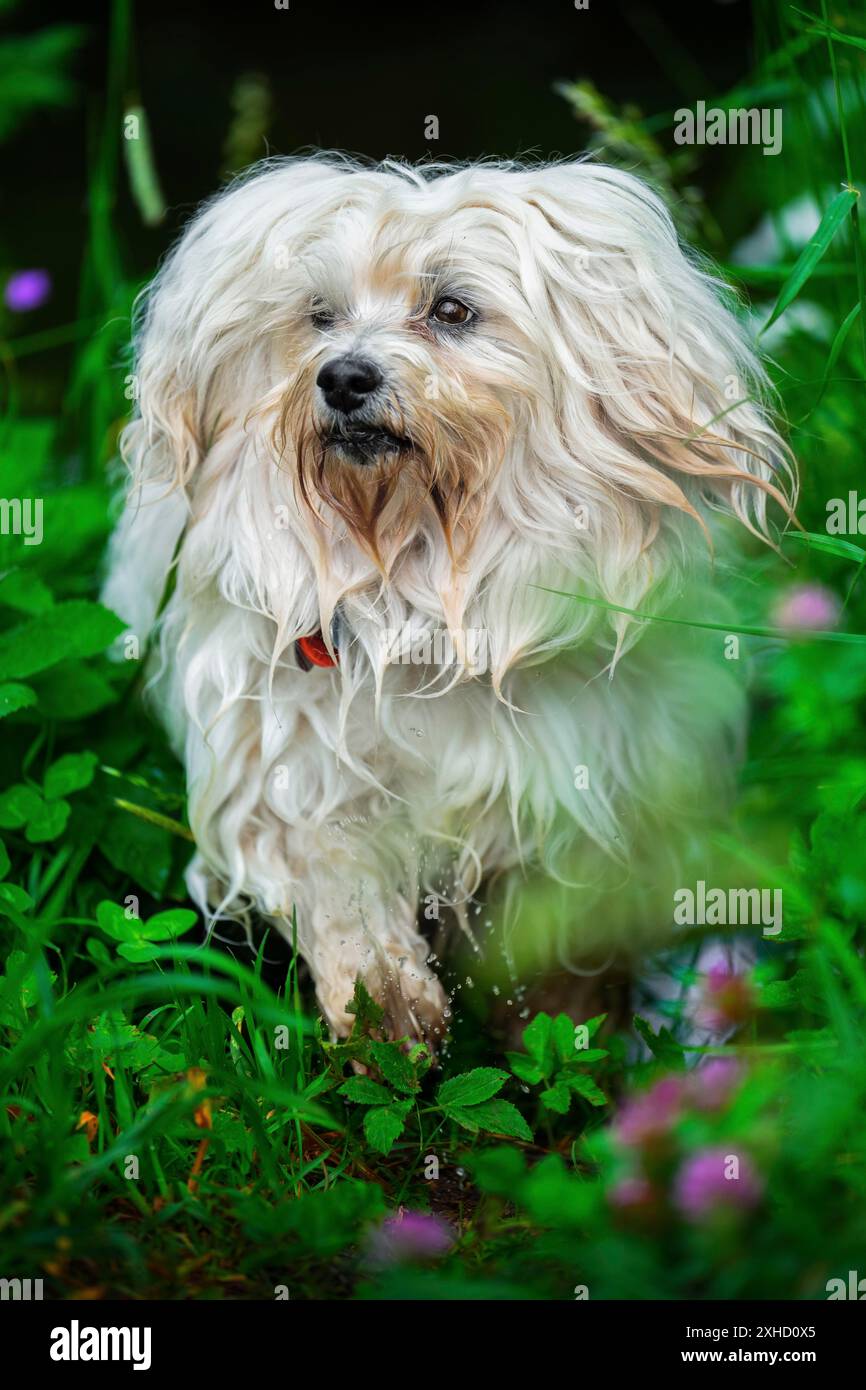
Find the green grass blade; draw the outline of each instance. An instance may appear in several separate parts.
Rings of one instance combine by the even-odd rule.
[[[772,312],[760,331],[764,333],[785,311],[798,295],[829,247],[836,234],[859,199],[859,190],[848,188],[842,190],[835,196],[821,219],[821,223],[797,260],[790,276],[782,287]]]
[[[794,635],[781,629],[752,625],[713,623],[696,620],[649,614],[584,595],[541,586],[532,586],[561,597],[568,598],[627,616],[639,621],[677,626],[785,641],[791,641]],[[866,634],[821,630],[795,634],[798,640],[807,639],[857,645],[866,645]]]

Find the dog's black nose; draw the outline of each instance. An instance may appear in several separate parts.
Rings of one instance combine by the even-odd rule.
[[[333,409],[342,413],[350,413],[362,405],[365,399],[381,385],[383,377],[378,368],[368,360],[348,355],[332,359],[322,366],[317,377],[317,384],[323,392],[327,404]]]

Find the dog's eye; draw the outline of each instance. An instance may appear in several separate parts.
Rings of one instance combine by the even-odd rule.
[[[323,330],[327,329],[333,326],[335,319],[334,313],[323,306],[315,306],[310,313],[310,317],[311,321],[316,328]]]
[[[467,324],[474,316],[473,311],[460,301],[449,297],[443,297],[434,304],[430,316],[436,322],[453,326]]]

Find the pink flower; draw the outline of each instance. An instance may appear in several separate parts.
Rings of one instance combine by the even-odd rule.
[[[682,1078],[671,1076],[658,1081],[649,1091],[628,1101],[620,1110],[615,1122],[615,1132],[621,1144],[628,1146],[642,1146],[655,1143],[667,1135],[679,1115],[684,1088]]]
[[[791,588],[778,602],[774,611],[774,619],[776,626],[792,634],[810,632],[836,628],[840,615],[840,604],[835,594],[823,586],[816,584],[805,584]]]
[[[749,978],[733,969],[723,961],[712,966],[703,978],[700,999],[695,1017],[699,1024],[715,1033],[723,1033],[742,1024],[752,1016],[755,1006],[755,997]]]
[[[440,1257],[448,1251],[453,1243],[453,1233],[448,1225],[435,1216],[420,1212],[411,1211],[401,1207],[396,1216],[387,1218],[371,1235],[368,1245],[368,1252],[373,1264],[386,1265],[415,1260],[425,1260]]]
[[[697,1221],[721,1209],[744,1210],[755,1206],[761,1198],[763,1185],[749,1158],[743,1154],[731,1154],[720,1148],[701,1150],[684,1161],[675,1179],[673,1190],[673,1203],[688,1220]]]
[[[732,1058],[713,1057],[708,1059],[694,1070],[689,1076],[689,1093],[694,1105],[700,1110],[718,1110],[726,1105],[740,1081],[742,1075],[740,1065]]]
[[[5,286],[4,297],[7,307],[13,312],[19,313],[28,312],[41,307],[50,296],[52,285],[50,274],[45,269],[30,269],[17,272],[10,277]]]

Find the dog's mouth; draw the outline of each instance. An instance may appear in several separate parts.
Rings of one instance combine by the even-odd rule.
[[[412,441],[408,437],[396,435],[385,427],[369,424],[347,425],[332,430],[323,437],[324,447],[338,451],[353,462],[365,465],[372,464],[384,456],[408,453],[413,449]]]

